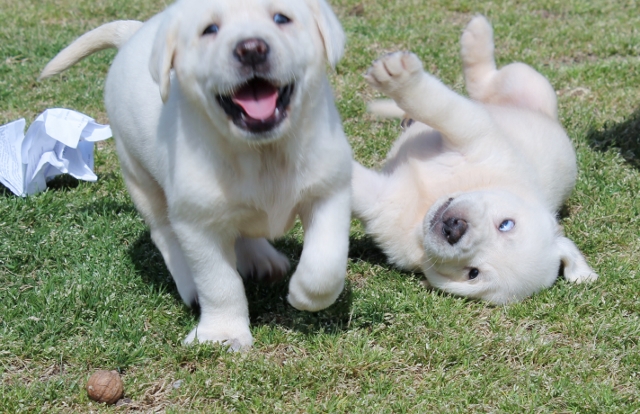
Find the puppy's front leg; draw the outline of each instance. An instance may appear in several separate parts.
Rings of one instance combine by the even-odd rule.
[[[242,279],[236,270],[236,260],[234,245],[237,234],[231,231],[224,232],[210,225],[202,225],[202,223],[181,220],[171,222],[185,254],[196,286],[201,314],[199,323],[184,340],[187,345],[195,340],[217,342],[237,351],[252,346],[253,340],[249,327],[248,306]]]
[[[448,139],[456,144],[463,145],[469,142],[479,135],[489,133],[492,127],[489,115],[482,106],[454,92],[433,76],[423,71],[422,63],[415,54],[407,52],[397,52],[385,56],[374,62],[365,76],[366,81],[375,88],[393,99],[404,112],[411,118],[428,125],[440,131]]]
[[[288,300],[291,305],[300,310],[318,311],[333,304],[343,289],[346,271],[350,222],[350,189],[348,186],[330,197],[318,200],[302,207],[300,214],[301,220],[305,231],[303,252],[297,268],[290,282]]]

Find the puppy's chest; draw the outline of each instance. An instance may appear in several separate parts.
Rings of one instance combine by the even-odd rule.
[[[289,163],[275,157],[267,159],[255,160],[237,165],[232,169],[226,172],[228,176],[225,193],[227,206],[237,214],[236,225],[242,234],[251,237],[268,237],[272,238],[280,236],[292,226],[296,213],[296,207],[300,201],[302,191],[301,184],[301,172]]]

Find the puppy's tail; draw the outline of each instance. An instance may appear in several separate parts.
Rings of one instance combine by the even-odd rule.
[[[130,39],[133,34],[137,32],[143,24],[143,22],[130,20],[121,20],[108,23],[86,33],[77,39],[64,49],[49,62],[44,69],[39,77],[39,80],[45,79],[64,71],[86,57],[98,51],[110,48],[119,48]]]
[[[379,117],[388,118],[405,118],[405,112],[400,108],[397,105],[394,100],[386,100],[375,100],[369,103],[367,107],[368,112]]]

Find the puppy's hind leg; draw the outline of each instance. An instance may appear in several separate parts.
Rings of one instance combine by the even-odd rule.
[[[465,29],[461,38],[461,54],[467,91],[472,99],[488,104],[514,106],[540,112],[552,118],[557,120],[557,100],[555,92],[546,78],[528,65],[521,63],[512,63],[497,71],[494,58],[494,49],[493,32],[490,24],[484,16],[475,16]]]
[[[150,228],[151,238],[162,255],[166,265],[176,284],[179,294],[187,306],[193,307],[198,301],[196,287],[191,272],[187,264],[183,251],[168,219],[167,204],[164,192],[155,180],[136,161],[129,157],[127,152],[121,148],[118,152],[125,181],[130,195],[137,209]]]
[[[494,52],[493,31],[491,25],[484,16],[478,15],[471,20],[463,32],[461,39],[461,54],[466,87],[470,97],[475,100],[484,101],[484,97],[487,85],[492,79],[496,72],[496,66],[494,58]]]
[[[255,280],[263,282],[274,283],[282,280],[289,270],[290,266],[289,261],[286,256],[279,252],[264,238],[255,238],[239,237],[235,243],[235,251],[238,271],[243,278]]]

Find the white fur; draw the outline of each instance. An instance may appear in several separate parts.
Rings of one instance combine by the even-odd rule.
[[[592,280],[597,277],[573,243],[561,234],[555,215],[573,189],[577,172],[575,153],[569,140],[558,121],[555,93],[546,79],[527,65],[515,63],[496,71],[493,53],[493,36],[491,26],[484,17],[478,16],[471,21],[462,35],[462,56],[466,83],[471,99],[458,95],[422,69],[420,60],[411,53],[397,53],[386,56],[375,62],[366,75],[366,80],[397,103],[398,108],[391,107],[388,102],[369,107],[385,116],[403,113],[416,121],[399,138],[389,153],[382,173],[371,171],[354,162],[352,210],[395,265],[412,270],[422,269],[430,285],[458,295],[481,298],[498,304],[520,300],[554,283],[562,264],[566,279],[576,282]],[[510,231],[499,231],[504,220],[511,220],[516,224]],[[454,223],[461,223],[460,239],[451,238]]]
[[[285,234],[299,214],[305,231],[303,252],[297,269],[291,278],[288,299],[295,308],[316,311],[331,305],[343,289],[347,261],[350,212],[351,153],[335,105],[325,69],[327,63],[335,65],[344,50],[344,34],[338,20],[324,0],[180,0],[144,24],[125,44],[114,37],[112,30],[98,30],[68,47],[64,61],[54,58],[45,77],[65,69],[102,43],[120,46],[106,81],[105,100],[126,184],[136,206],[151,229],[151,237],[162,254],[185,303],[199,302],[201,313],[199,324],[186,338],[186,344],[196,340],[220,342],[239,350],[252,345],[247,304],[241,274],[275,281],[287,273],[289,261],[266,241]],[[255,75],[232,55],[237,43],[250,38],[262,38],[269,46],[269,72],[260,74],[280,84],[296,83],[285,120],[267,133],[254,133],[235,125],[216,100],[216,95],[229,93]],[[277,25],[272,18],[278,12],[291,18],[290,24]],[[220,26],[218,34],[202,34],[211,23]]]

